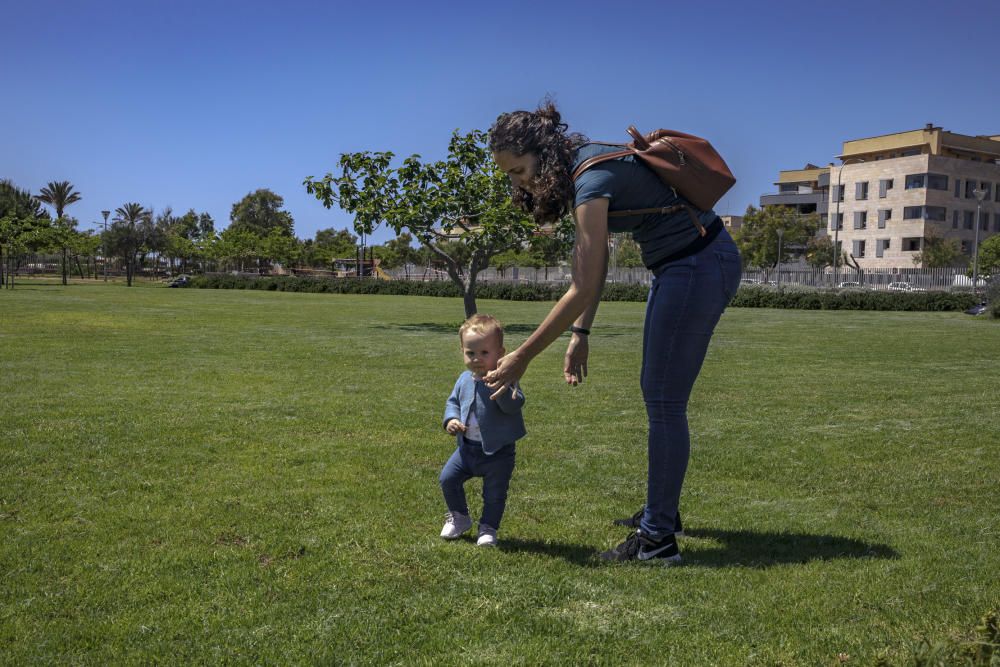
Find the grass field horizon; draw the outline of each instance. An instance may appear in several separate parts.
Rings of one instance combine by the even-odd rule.
[[[689,537],[680,539],[684,566],[664,569],[602,565],[592,555],[625,537],[610,519],[632,513],[644,501],[645,413],[638,386],[643,303],[603,303],[594,326],[589,381],[573,389],[561,382],[562,341],[538,358],[524,377],[526,428],[497,550],[484,550],[468,539],[446,544],[437,537],[445,511],[436,477],[454,445],[439,425],[445,399],[461,369],[456,329],[463,317],[461,299],[170,289],[21,283],[0,295],[0,454],[0,663],[203,663],[551,664],[871,664],[881,657],[904,665],[916,641],[964,640],[984,613],[1000,608],[1000,527],[996,507],[1000,483],[1000,323],[957,313],[931,313],[730,309],[721,322],[690,404],[693,453],[681,505]],[[478,308],[505,321],[511,349],[540,321],[552,304],[481,300]],[[468,487],[474,517],[478,513],[478,484]]]

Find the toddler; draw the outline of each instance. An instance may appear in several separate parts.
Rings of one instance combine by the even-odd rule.
[[[478,526],[477,544],[481,546],[495,546],[515,462],[515,441],[526,434],[521,410],[526,398],[516,383],[493,401],[490,397],[493,392],[483,383],[483,376],[497,367],[498,360],[505,354],[502,325],[491,315],[477,314],[464,321],[459,330],[463,359],[468,370],[462,373],[446,403],[443,424],[446,432],[456,437],[457,447],[443,468],[439,479],[448,510],[441,538],[456,539],[472,527],[463,484],[472,477],[483,477],[483,511]]]

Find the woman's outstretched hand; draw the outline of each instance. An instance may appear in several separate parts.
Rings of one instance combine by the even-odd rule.
[[[564,378],[568,385],[575,386],[582,383],[587,374],[587,366],[589,354],[589,342],[586,336],[575,335],[571,337],[564,360]]]
[[[496,369],[487,373],[484,377],[484,381],[489,388],[495,392],[489,397],[495,401],[507,389],[512,390],[512,395],[516,393],[516,384],[527,368],[527,363],[515,351],[506,355],[499,360]]]

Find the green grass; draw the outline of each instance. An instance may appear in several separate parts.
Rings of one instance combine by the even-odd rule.
[[[518,464],[497,551],[438,539],[444,508],[436,477],[454,445],[439,427],[444,401],[462,367],[455,330],[463,312],[457,299],[47,285],[23,282],[0,296],[0,661],[7,664],[220,663],[830,665],[847,653],[849,664],[872,664],[880,655],[903,664],[917,640],[943,641],[964,638],[983,613],[1000,606],[1000,323],[953,313],[889,313],[730,309],[719,327],[689,409],[694,446],[682,503],[688,536],[680,542],[686,565],[667,569],[598,565],[591,556],[624,537],[609,521],[633,512],[644,500],[645,418],[638,385],[643,304],[604,303],[593,331],[590,380],[576,389],[561,384],[559,343],[536,360],[524,379],[528,436],[518,446]],[[484,301],[479,307],[507,322],[509,347],[523,339],[550,304]]]

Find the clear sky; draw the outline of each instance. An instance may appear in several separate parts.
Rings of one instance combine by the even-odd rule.
[[[719,213],[739,213],[773,187],[779,170],[831,162],[845,140],[919,128],[929,122],[964,134],[1000,134],[1000,0],[815,2],[565,0],[521,2],[353,1],[298,2],[155,0],[103,1],[0,0],[0,175],[35,193],[49,181],[70,180],[83,197],[66,211],[88,229],[101,213],[132,200],[159,210],[210,212],[218,230],[228,225],[231,206],[253,189],[268,188],[283,196],[300,238],[312,238],[318,229],[350,227],[351,216],[337,209],[327,210],[304,192],[302,179],[331,171],[342,152],[377,149],[442,159],[452,130],[487,129],[499,112],[534,107],[546,94],[553,96],[571,128],[603,141],[627,140],[623,129],[632,122],[645,132],[663,126],[709,137],[729,163],[739,182],[718,208]],[[391,239],[391,232],[379,231],[375,242]]]

